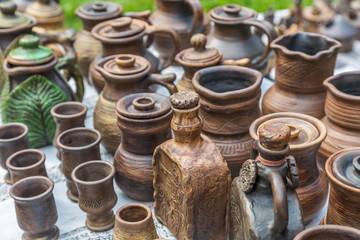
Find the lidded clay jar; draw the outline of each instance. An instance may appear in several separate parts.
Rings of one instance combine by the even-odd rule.
[[[304,7],[302,11],[302,15],[304,20],[304,28],[306,32],[320,33],[319,32],[319,26],[321,26],[321,24],[326,23],[330,21],[335,17],[336,13],[335,11],[322,1],[315,1],[313,5],[312,6]]]

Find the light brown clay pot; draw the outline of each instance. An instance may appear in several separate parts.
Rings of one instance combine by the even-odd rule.
[[[331,240],[356,240],[360,239],[360,231],[356,229],[348,227],[337,225],[327,225],[325,226],[317,226],[306,229],[299,233],[294,239],[295,240],[318,240],[322,239]]]

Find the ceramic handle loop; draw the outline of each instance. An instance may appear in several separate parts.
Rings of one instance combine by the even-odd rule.
[[[203,20],[203,9],[201,3],[197,0],[186,0],[185,2],[191,7],[193,14],[193,20],[191,25],[188,31],[188,33],[192,33],[196,31],[196,29],[200,26],[202,26]]]

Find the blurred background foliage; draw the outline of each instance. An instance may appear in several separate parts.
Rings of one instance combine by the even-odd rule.
[[[289,8],[292,4],[294,0],[201,0],[203,7],[206,12],[217,6],[220,6],[229,3],[235,3],[247,7],[254,9],[259,12],[265,12],[271,5],[275,10]],[[74,13],[77,7],[89,2],[94,2],[97,0],[61,0],[61,5],[63,8],[66,16],[65,21],[66,26],[71,28],[80,29],[81,27],[81,21],[76,17]],[[124,12],[131,11],[143,11],[148,9],[155,10],[155,0],[111,0],[120,4],[124,7]],[[303,6],[312,4],[312,0],[303,0]]]

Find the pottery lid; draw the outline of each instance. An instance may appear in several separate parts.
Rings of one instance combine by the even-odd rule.
[[[129,17],[121,17],[116,19],[101,23],[100,27],[96,32],[103,37],[110,38],[127,38],[138,34],[144,31],[146,27],[146,25],[144,21],[136,19],[133,19]]]
[[[8,59],[11,64],[18,65],[37,65],[42,64],[48,62],[54,58],[54,54],[52,50],[46,47],[39,45],[40,41],[40,38],[34,35],[29,34],[22,36],[19,40],[19,45],[21,46],[14,49],[9,52]]]
[[[347,21],[345,19],[342,15],[337,15],[336,17],[318,29],[320,33],[336,39],[341,41],[342,40],[348,39],[350,38],[354,38],[357,33],[357,29],[354,27]]]
[[[319,3],[316,5],[311,6],[303,8],[302,13],[303,16],[306,20],[314,22],[327,22],[331,20],[335,15],[335,12],[325,11],[324,11],[318,6]]]
[[[187,109],[191,109],[197,106],[198,106],[200,98],[198,94],[196,92],[190,91],[184,91],[173,94],[170,98],[170,102],[173,108],[178,109],[186,110]]]
[[[360,148],[356,149],[352,149],[351,151],[345,151],[336,157],[333,162],[331,168],[333,174],[338,180],[347,185],[360,189]]]
[[[0,11],[1,9],[0,16],[0,29],[3,28],[9,28],[17,26],[23,24],[28,24],[32,22],[32,20],[21,13],[16,11],[17,7],[15,3],[9,1],[5,1],[0,3]]]
[[[119,75],[123,76],[137,74],[143,72],[147,70],[150,64],[145,58],[139,56],[128,54],[119,54],[112,58],[108,61],[105,63],[103,68],[108,72],[115,75]]]
[[[250,18],[254,18],[257,16],[257,12],[255,10],[240,6],[236,4],[226,4],[228,5],[220,6],[215,8],[210,11],[209,16],[213,21],[225,24],[234,24],[239,23],[245,20]]]
[[[124,97],[120,99],[117,103],[116,108],[117,113],[125,117],[136,119],[151,119],[159,117],[164,115],[168,113],[171,109],[170,105],[169,98],[163,95],[155,93],[135,93],[137,94],[132,94]]]
[[[46,19],[63,17],[64,16],[63,11],[58,3],[57,3],[53,0],[37,0],[31,4],[26,8],[25,13],[26,13],[38,19]]]
[[[111,18],[119,16],[123,10],[123,8],[121,5],[111,2],[106,1],[102,1],[100,2],[94,2],[86,4],[81,6],[76,9],[76,15],[83,19],[92,20],[104,20],[111,19]]]

